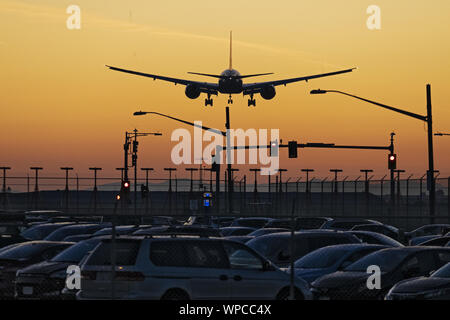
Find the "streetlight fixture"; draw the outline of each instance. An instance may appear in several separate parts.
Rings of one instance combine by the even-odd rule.
[[[428,165],[427,180],[431,182],[429,182],[429,211],[431,223],[434,223],[435,207],[435,190],[436,192],[434,177],[434,163],[433,140],[432,117],[431,92],[431,85],[427,83],[426,87],[427,103],[427,112],[426,116],[418,114],[397,108],[383,104],[370,100],[363,98],[344,92],[337,90],[326,90],[318,89],[310,91],[310,94],[314,94],[337,93],[370,103],[389,110],[420,120],[427,123],[428,152]]]

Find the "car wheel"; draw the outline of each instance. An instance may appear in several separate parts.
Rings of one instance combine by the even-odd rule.
[[[184,290],[178,289],[169,289],[161,298],[161,300],[189,300],[189,296]]]
[[[290,298],[290,289],[289,287],[285,287],[278,293],[276,299],[279,300],[289,300]],[[300,290],[297,288],[296,287],[294,292],[295,300],[304,300],[304,297]]]

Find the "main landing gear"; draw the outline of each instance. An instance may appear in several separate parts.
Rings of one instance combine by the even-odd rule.
[[[210,105],[212,108],[213,104],[213,98],[212,100],[210,94],[208,94],[208,96],[205,100],[205,106],[206,106]]]
[[[256,101],[253,97],[253,94],[251,94],[250,97],[250,99],[248,99],[248,105],[249,107],[252,106],[256,107]]]

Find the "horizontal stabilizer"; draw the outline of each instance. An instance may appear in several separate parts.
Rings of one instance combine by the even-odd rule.
[[[223,78],[223,76],[219,75],[210,74],[200,73],[192,72],[188,72],[188,74],[192,74],[206,76],[217,78]]]
[[[260,73],[262,74],[258,74],[244,75],[239,76],[237,77],[241,79],[244,78],[255,77],[260,76],[269,75],[274,73]]]

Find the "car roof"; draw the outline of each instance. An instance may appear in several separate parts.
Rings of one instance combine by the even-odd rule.
[[[349,236],[349,234],[344,231],[326,230],[316,230],[312,231],[310,230],[307,230],[303,231],[297,231],[294,233],[297,238],[297,236],[324,235],[338,235]],[[285,231],[283,232],[271,233],[257,237],[257,239],[267,239],[271,237],[288,237],[291,235],[291,231]]]

